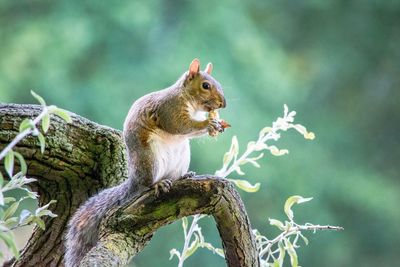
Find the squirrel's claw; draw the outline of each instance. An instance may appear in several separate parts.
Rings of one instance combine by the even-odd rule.
[[[180,179],[185,179],[194,177],[196,174],[196,172],[190,171],[186,173],[187,174],[182,175]]]
[[[168,193],[172,185],[172,181],[168,179],[164,179],[158,182],[154,185],[155,191],[155,193],[157,197],[161,195],[163,193]]]

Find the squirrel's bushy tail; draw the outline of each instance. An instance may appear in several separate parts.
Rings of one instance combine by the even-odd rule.
[[[127,181],[117,186],[104,190],[87,200],[85,204],[80,207],[75,213],[69,223],[66,238],[65,267],[76,267],[91,248],[95,246],[98,240],[98,233],[99,225],[106,212],[117,205],[119,205],[129,198],[132,193],[136,192],[135,188],[132,188],[132,179],[128,179]]]

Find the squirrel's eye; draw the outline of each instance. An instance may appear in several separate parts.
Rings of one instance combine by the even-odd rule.
[[[209,82],[203,82],[202,84],[202,88],[206,90],[210,90],[211,88],[211,86]]]

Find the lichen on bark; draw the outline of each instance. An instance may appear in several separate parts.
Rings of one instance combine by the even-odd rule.
[[[72,113],[73,122],[69,125],[55,116],[50,117],[52,121],[49,131],[46,135],[46,149],[44,154],[40,154],[38,141],[32,137],[26,138],[14,148],[24,156],[28,164],[28,176],[38,178],[33,188],[40,194],[39,205],[46,203],[52,199],[58,200],[51,210],[59,216],[53,219],[45,219],[46,230],[35,229],[21,254],[21,258],[13,266],[63,266],[64,238],[68,220],[77,208],[88,198],[100,190],[117,184],[127,178],[125,147],[119,131],[90,121]],[[100,230],[99,242],[82,261],[82,266],[120,266],[125,264],[146,246],[157,229],[183,217],[199,213],[213,215],[222,240],[228,266],[259,266],[259,261],[248,217],[239,195],[229,181],[211,176],[198,176],[194,178],[176,181],[169,192],[157,198],[153,189],[151,189],[134,198],[128,203],[109,212],[102,222]],[[18,126],[24,118],[32,118],[40,113],[41,107],[37,105],[0,104],[0,150],[18,133]]]

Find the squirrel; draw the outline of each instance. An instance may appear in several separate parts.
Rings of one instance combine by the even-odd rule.
[[[217,119],[213,116],[206,117],[207,112],[215,114],[217,109],[226,107],[226,102],[221,85],[211,75],[213,65],[209,62],[204,71],[200,71],[200,63],[198,59],[194,59],[191,63],[188,70],[171,86],[165,89],[148,94],[135,101],[131,107],[124,123],[123,135],[127,151],[128,161],[128,179],[119,185],[104,190],[87,200],[75,213],[69,223],[66,238],[66,244],[65,263],[66,267],[73,267],[77,266],[90,249],[95,246],[98,240],[98,231],[99,225],[106,212],[130,199],[141,192],[153,186],[157,195],[168,192],[174,180],[191,177],[196,173],[188,172],[190,160],[190,152],[189,139],[208,134],[212,136],[224,131],[224,121]]]

